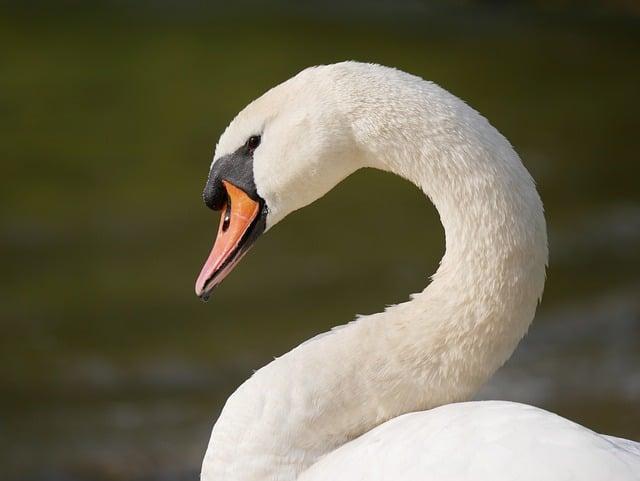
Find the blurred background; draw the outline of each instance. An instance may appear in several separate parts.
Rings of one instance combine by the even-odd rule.
[[[390,175],[371,171],[358,172],[317,203],[294,215],[263,238],[207,305],[195,298],[192,285],[210,248],[219,217],[204,207],[200,197],[216,140],[228,122],[250,100],[309,65],[354,59],[391,65],[435,81],[473,105],[510,139],[539,184],[549,223],[551,260],[545,297],[532,328],[514,356],[477,397],[517,400],[548,408],[599,431],[640,440],[640,116],[640,5],[635,1],[334,1],[216,2],[163,0],[99,2],[2,2],[0,8],[0,147],[2,154],[0,248],[2,270],[0,296],[0,461],[4,480],[196,480],[212,424],[227,396],[256,369],[309,337],[362,314],[376,312],[423,289],[443,252],[443,234],[434,209],[414,186]]]

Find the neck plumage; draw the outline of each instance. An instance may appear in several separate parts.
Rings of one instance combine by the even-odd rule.
[[[547,256],[546,231],[541,203],[531,178],[507,141],[480,115],[437,86],[423,82],[398,100],[418,114],[408,118],[388,120],[393,114],[393,104],[385,112],[386,91],[366,104],[348,105],[352,95],[341,105],[353,116],[352,125],[362,164],[393,172],[417,184],[435,204],[446,232],[446,252],[430,285],[407,302],[390,307],[382,313],[366,316],[310,340],[259,370],[231,396],[215,426],[203,465],[203,481],[245,481],[292,480],[320,457],[392,417],[470,398],[511,354],[529,326],[543,288]],[[360,126],[358,120],[364,118],[369,122]]]

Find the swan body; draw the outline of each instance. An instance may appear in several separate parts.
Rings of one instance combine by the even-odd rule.
[[[211,208],[224,210],[217,242],[196,284],[196,293],[206,298],[259,236],[292,212],[318,199],[351,173],[365,166],[390,171],[416,184],[435,205],[445,230],[446,252],[428,287],[408,300],[315,337],[260,369],[231,395],[214,427],[202,468],[202,481],[421,480],[640,480],[640,449],[635,442],[601,436],[557,416],[529,406],[503,402],[466,402],[508,358],[530,325],[543,290],[548,252],[543,208],[532,179],[508,141],[476,111],[437,85],[400,71],[376,65],[346,62],[307,69],[253,101],[232,121],[218,141],[205,191],[205,201]]]
[[[482,401],[450,404],[426,411],[410,413],[394,418],[332,452],[313,465],[299,477],[299,481],[318,481],[330,479],[337,481],[385,481],[408,480],[435,481],[475,481],[479,480],[508,481],[573,480],[590,481],[640,479],[639,466],[640,446],[636,443],[597,434],[577,424],[541,409],[521,404],[501,401]]]

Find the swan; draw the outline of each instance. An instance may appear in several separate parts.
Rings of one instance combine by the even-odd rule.
[[[468,402],[477,390],[510,356],[531,323],[544,286],[548,251],[543,207],[533,181],[509,142],[479,113],[434,83],[395,69],[373,64],[347,62],[308,68],[253,101],[235,117],[219,139],[204,191],[205,205],[222,213],[214,246],[196,282],[196,294],[206,300],[260,236],[292,212],[315,201],[356,170],[366,167],[392,172],[416,184],[435,205],[446,233],[446,251],[429,285],[411,299],[316,336],[258,370],[230,396],[214,426],[201,469],[202,481],[353,481],[640,480],[640,443],[601,435],[550,412],[527,405],[497,401]],[[374,202],[394,202],[382,193]]]

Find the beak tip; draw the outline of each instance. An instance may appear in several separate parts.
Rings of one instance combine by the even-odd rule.
[[[199,298],[204,302],[208,301],[215,286],[216,285],[210,286],[208,289],[205,281],[204,283],[200,278],[196,281],[195,288],[195,295]]]
[[[202,284],[200,282],[196,282],[195,289],[195,295],[198,297],[202,298],[205,294],[204,289],[204,285],[200,285]]]
[[[196,296],[202,300],[203,302],[207,302],[209,300],[211,293],[211,291],[205,291],[196,289],[195,292]]]

